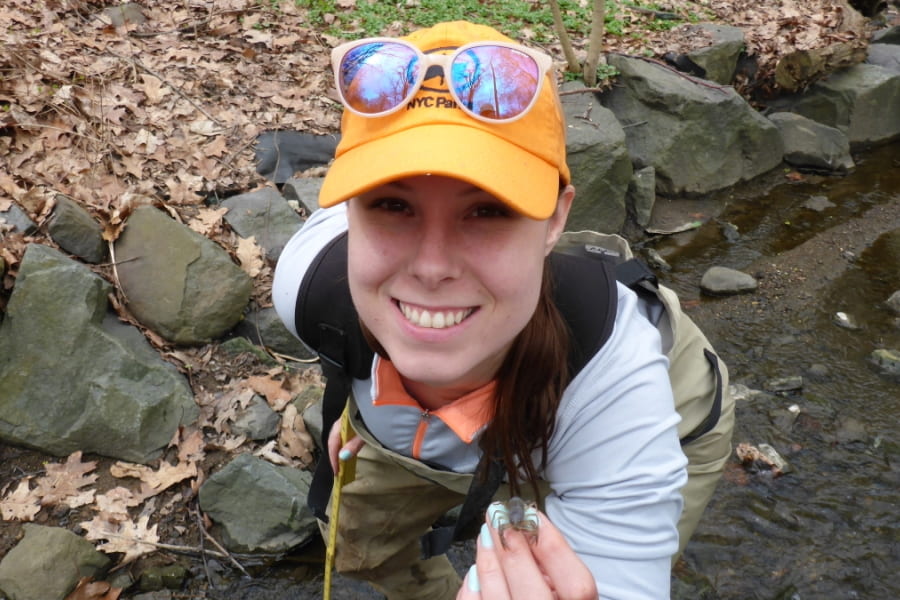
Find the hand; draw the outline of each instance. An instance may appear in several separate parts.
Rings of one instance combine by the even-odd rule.
[[[327,445],[328,454],[333,473],[338,474],[338,460],[345,461],[356,455],[361,449],[365,445],[365,441],[356,435],[342,445],[340,420],[338,420],[332,426],[328,436]]]
[[[488,518],[478,537],[476,562],[466,575],[456,600],[597,600],[598,592],[593,575],[544,513],[538,511],[538,534],[533,543],[529,543],[529,535],[510,527],[500,532],[493,526],[509,519],[503,503],[494,503],[488,510]]]

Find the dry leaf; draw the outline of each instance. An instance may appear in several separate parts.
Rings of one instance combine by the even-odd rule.
[[[314,461],[312,451],[314,447],[314,441],[307,431],[302,417],[298,412],[297,407],[290,403],[284,409],[279,433],[277,439],[279,454],[298,461],[301,466],[308,466]]]
[[[114,588],[109,583],[93,581],[91,577],[82,577],[79,581],[76,587],[64,600],[117,600],[124,588]]]
[[[85,538],[94,541],[107,540],[98,546],[98,550],[108,553],[125,553],[120,565],[126,564],[144,555],[155,551],[160,538],[156,533],[157,525],[148,527],[149,515],[143,515],[135,522],[128,519],[111,519],[107,516],[97,515],[92,520],[79,523],[85,531]]]
[[[248,238],[239,238],[236,251],[237,257],[243,270],[251,277],[256,277],[262,270],[264,266],[263,251],[256,242],[255,237],[252,236]]]
[[[41,498],[41,505],[51,505],[64,504],[73,509],[93,502],[95,490],[86,490],[80,489],[97,481],[97,474],[88,474],[96,468],[96,461],[81,462],[82,451],[76,451],[69,456],[65,463],[48,463],[44,466],[47,474],[35,480],[36,486],[34,493]]]
[[[41,510],[41,504],[39,498],[30,490],[29,483],[29,479],[23,479],[14,491],[4,497],[0,502],[0,516],[5,520],[32,521],[34,516]]]
[[[141,493],[144,499],[158,494],[177,483],[197,475],[197,463],[180,463],[175,465],[162,461],[159,468],[155,470],[145,465],[132,464],[119,461],[110,467],[110,473],[117,478],[133,477],[142,480]]]

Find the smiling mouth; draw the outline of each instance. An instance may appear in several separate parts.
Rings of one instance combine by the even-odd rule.
[[[464,320],[474,312],[475,308],[470,308],[451,310],[430,310],[419,307],[415,307],[398,301],[397,303],[406,320],[414,325],[425,328],[440,329],[448,328],[458,324]]]

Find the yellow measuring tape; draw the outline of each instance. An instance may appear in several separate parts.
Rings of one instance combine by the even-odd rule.
[[[331,592],[332,573],[334,564],[338,528],[337,528],[340,510],[341,491],[344,485],[354,480],[355,476],[356,457],[355,455],[346,461],[338,461],[338,472],[335,477],[331,498],[331,511],[325,560],[323,600],[330,600]],[[340,427],[341,441],[342,447],[352,437],[353,433],[350,423],[348,407],[345,407],[341,417]]]

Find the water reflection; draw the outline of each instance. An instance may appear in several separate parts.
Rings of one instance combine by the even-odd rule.
[[[879,375],[866,361],[874,348],[900,348],[900,330],[883,301],[900,286],[900,235],[880,238],[869,247],[846,249],[844,273],[834,275],[812,271],[785,273],[785,281],[797,284],[797,293],[809,296],[776,303],[750,297],[738,302],[700,297],[697,287],[700,275],[712,264],[751,269],[827,234],[832,228],[880,211],[889,218],[900,217],[900,148],[896,145],[875,150],[859,158],[857,171],[845,178],[816,178],[808,182],[780,185],[757,197],[738,197],[734,191],[718,221],[737,225],[741,237],[728,242],[712,220],[691,238],[665,240],[657,247],[675,267],[669,278],[682,296],[700,305],[695,314],[731,367],[733,381],[761,389],[770,378],[802,374],[804,389],[796,396],[755,395],[739,402],[735,442],[770,443],[791,463],[793,471],[776,479],[732,463],[686,553],[679,572],[706,577],[706,587],[694,584],[672,596],[745,599],[900,598],[900,431],[897,416],[900,405],[900,383]],[[833,322],[835,311],[843,311],[858,318],[859,330],[842,329]],[[804,206],[810,199],[825,197],[832,205],[818,211]],[[811,289],[804,278],[814,275],[830,283]]]

